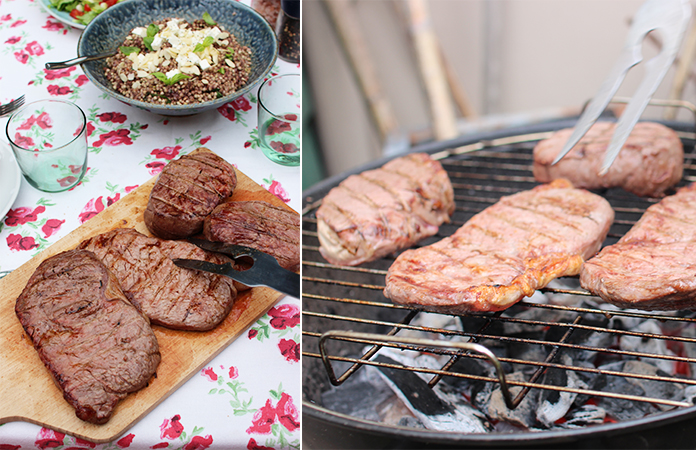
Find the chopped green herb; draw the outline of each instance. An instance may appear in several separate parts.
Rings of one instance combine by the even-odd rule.
[[[225,56],[226,59],[232,59],[234,56],[234,48],[228,48],[228,50]]]
[[[172,85],[181,80],[186,79],[191,77],[182,73],[179,73],[170,78],[167,77],[167,75],[161,72],[155,72],[152,74],[166,85]]]
[[[206,37],[205,37],[203,42],[201,43],[196,44],[193,51],[196,53],[201,52],[207,47],[211,46],[215,41],[214,37],[208,36]]]
[[[216,23],[212,18],[208,12],[205,12],[202,17],[202,18],[207,24],[212,26],[216,25]]]
[[[154,37],[159,31],[159,26],[153,23],[152,23],[147,27],[146,32],[148,37]]]
[[[120,52],[127,56],[128,55],[134,53],[138,53],[140,49],[138,47],[124,46],[120,46],[119,49]]]
[[[223,65],[221,68],[220,66],[219,73],[221,74],[225,74],[225,68]]]

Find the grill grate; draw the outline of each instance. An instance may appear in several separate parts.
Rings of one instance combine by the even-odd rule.
[[[689,311],[662,313],[601,309],[589,300],[596,299],[580,287],[576,277],[562,279],[540,291],[554,298],[553,304],[539,304],[526,299],[504,312],[455,316],[466,326],[461,330],[421,324],[422,316],[432,314],[393,304],[383,296],[384,278],[396,255],[354,267],[340,267],[328,263],[319,255],[315,213],[322,197],[333,186],[327,186],[314,195],[306,197],[303,213],[303,336],[304,396],[309,402],[319,404],[321,392],[342,383],[364,365],[384,366],[429,374],[431,387],[447,376],[519,387],[515,396],[504,392],[508,406],[515,408],[532,390],[567,392],[663,405],[666,409],[693,406],[688,401],[638,396],[600,390],[580,390],[546,383],[543,374],[550,369],[557,369],[692,386],[696,384],[688,375],[696,372],[696,314]],[[451,223],[442,225],[437,235],[423,240],[417,246],[428,245],[453,233],[471,217],[504,196],[537,186],[532,174],[532,149],[537,141],[549,136],[551,131],[475,142],[453,149],[432,153],[433,157],[440,160],[449,175],[455,190],[456,209]],[[497,358],[504,367],[522,367],[529,377],[522,381],[501,379],[454,371],[455,362],[464,358],[487,359],[484,355],[470,349],[450,347],[446,343],[455,341],[481,345],[493,349],[502,345],[522,346],[529,349],[530,358]],[[663,373],[650,375],[608,370],[574,363],[562,364],[558,355],[570,351],[596,352],[601,359],[611,361],[626,358],[650,361],[668,361],[678,368],[676,376]],[[617,188],[601,192],[617,213],[615,219],[604,245],[613,244],[640,218],[646,208],[658,200],[637,197]],[[425,352],[444,356],[446,361],[439,369],[419,367],[390,366],[370,359],[376,351],[383,346],[410,352]],[[628,338],[660,341],[672,350],[672,354],[660,354],[645,350],[629,350],[614,346],[598,347],[577,340],[578,335],[597,332],[616,341]],[[696,181],[696,170],[693,133],[679,132],[685,147],[685,171],[681,186]],[[661,333],[649,333],[615,327],[616,322],[637,320],[657,320],[661,325]],[[426,339],[417,344],[402,336],[414,334]],[[534,312],[533,319],[508,313]],[[520,332],[513,335],[501,331],[512,326]],[[540,329],[551,330],[540,339],[534,332]],[[339,376],[333,374],[338,366],[343,368]]]

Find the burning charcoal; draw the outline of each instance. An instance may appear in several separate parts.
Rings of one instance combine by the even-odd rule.
[[[565,392],[542,389],[539,393],[538,406],[536,412],[536,416],[539,421],[546,426],[550,427],[558,420],[565,416],[573,404],[577,394],[570,392]],[[544,375],[543,384],[548,385],[578,389],[587,389],[588,385],[584,382],[576,372],[569,370],[563,370],[554,368],[550,368]],[[561,362],[565,365],[569,365],[573,362],[568,355],[561,355]]]
[[[596,405],[586,404],[571,412],[568,416],[565,421],[559,425],[563,428],[581,428],[590,425],[596,425],[604,423],[606,416],[606,411],[602,408]]]
[[[696,404],[696,386],[692,385],[688,386],[684,389],[684,396],[683,400],[689,402],[693,404]]]
[[[630,378],[629,381],[641,387],[647,396],[663,399],[680,400],[684,399],[684,388],[680,385],[676,383],[668,383],[654,380],[638,379],[634,379]],[[653,376],[669,376],[655,366],[642,361],[626,361],[623,370],[628,373],[643,374]],[[657,407],[663,410],[667,410],[673,408],[670,406],[657,404]]]
[[[322,394],[322,405],[328,409],[354,417],[370,420],[377,421],[381,420],[378,408],[394,394],[389,387],[379,377],[372,375],[367,370],[359,370],[342,384],[332,388]],[[360,392],[360,396],[355,394]]]
[[[631,336],[622,336],[620,340],[620,348],[623,350],[634,351],[653,354],[664,355],[675,355],[672,351],[667,348],[666,341],[662,339],[651,339],[643,337]],[[649,334],[661,334],[661,330],[657,321],[653,320],[644,320],[632,329],[634,331]],[[668,374],[674,374],[674,361],[654,359],[650,362]]]
[[[536,401],[533,395],[526,395],[520,404],[513,410],[508,409],[505,403],[501,389],[498,386],[492,393],[488,407],[488,416],[493,420],[508,421],[524,428],[530,428],[534,426],[536,421]],[[507,375],[507,381],[522,381],[526,378],[523,373],[515,372]],[[522,387],[516,386],[510,386],[510,392],[513,398],[522,390]]]
[[[597,405],[605,409],[608,416],[620,421],[624,421],[639,418],[649,414],[660,412],[656,406],[643,402],[636,402],[629,400],[604,397],[597,397]],[[602,375],[598,377],[596,386],[591,387],[594,389],[626,395],[645,396],[647,395],[643,388],[632,380],[625,377]],[[598,367],[603,370],[622,371],[626,362],[622,361]],[[631,361],[646,366],[650,365],[637,361]],[[644,369],[650,370],[643,366]],[[638,369],[637,365],[634,369]]]

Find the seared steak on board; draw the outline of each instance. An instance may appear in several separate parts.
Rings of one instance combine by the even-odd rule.
[[[15,312],[43,362],[62,391],[66,401],[75,408],[77,417],[90,423],[103,424],[109,420],[118,402],[129,394],[143,388],[153,376],[160,361],[159,346],[147,318],[128,301],[120,289],[118,281],[91,252],[84,250],[71,250],[56,255],[45,260],[36,268],[16,302]]]
[[[326,195],[316,213],[321,255],[332,264],[353,266],[382,257],[390,253],[410,246],[423,238],[436,234],[441,223],[447,222],[455,207],[453,189],[447,174],[439,162],[431,159],[428,154],[416,153],[394,159],[380,168],[349,176]]]
[[[231,201],[217,206],[204,222],[204,237],[210,241],[217,241],[254,248],[275,257],[279,264],[286,269],[296,272],[300,269],[300,218],[299,214],[263,201]]]
[[[580,276],[580,282],[583,287],[608,302],[623,308],[651,310],[667,310],[694,309],[696,294],[696,183],[680,189],[675,195],[666,197],[659,202],[649,207],[639,221],[615,244],[603,248],[597,255],[586,262]]]
[[[558,277],[575,275],[579,273],[584,260],[594,255],[602,244],[614,219],[614,211],[605,199],[588,191],[574,188],[567,180],[557,180],[551,183],[505,197],[474,216],[451,236],[428,246],[407,250],[400,254],[388,270],[384,294],[394,302],[437,312],[463,313],[473,311],[497,311],[505,309]]]
[[[551,165],[572,133],[572,129],[559,130],[548,139],[540,141],[534,148],[534,157],[533,172],[536,180],[543,183],[559,178],[565,178],[571,181],[575,187],[590,189],[620,187],[639,196],[661,197],[667,189],[677,184],[682,177],[684,156],[682,143],[675,131],[661,124],[652,122],[640,122],[635,126],[611,167],[605,175],[599,176],[605,153],[616,127],[614,122],[596,122],[585,135],[568,154],[555,165]]]
[[[236,173],[233,167],[222,158],[210,152],[198,152],[182,156],[166,165],[159,176],[151,192],[144,215],[144,221],[150,232],[163,239],[179,239],[189,237],[202,231],[204,218],[220,203],[232,194],[237,182]]]
[[[154,323],[169,328],[185,330],[208,330],[214,328],[228,315],[235,301],[237,292],[231,279],[220,275],[179,268],[171,260],[177,258],[186,258],[204,260],[217,263],[230,262],[226,257],[205,251],[190,243],[183,241],[172,241],[146,236],[131,228],[119,228],[96,236],[82,242],[78,247],[91,251],[114,273],[128,299]]]

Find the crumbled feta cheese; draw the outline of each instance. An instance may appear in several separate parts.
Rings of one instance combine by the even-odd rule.
[[[144,37],[143,38],[147,36],[147,31],[145,27],[137,27],[132,30],[132,34],[134,34],[140,37]]]

